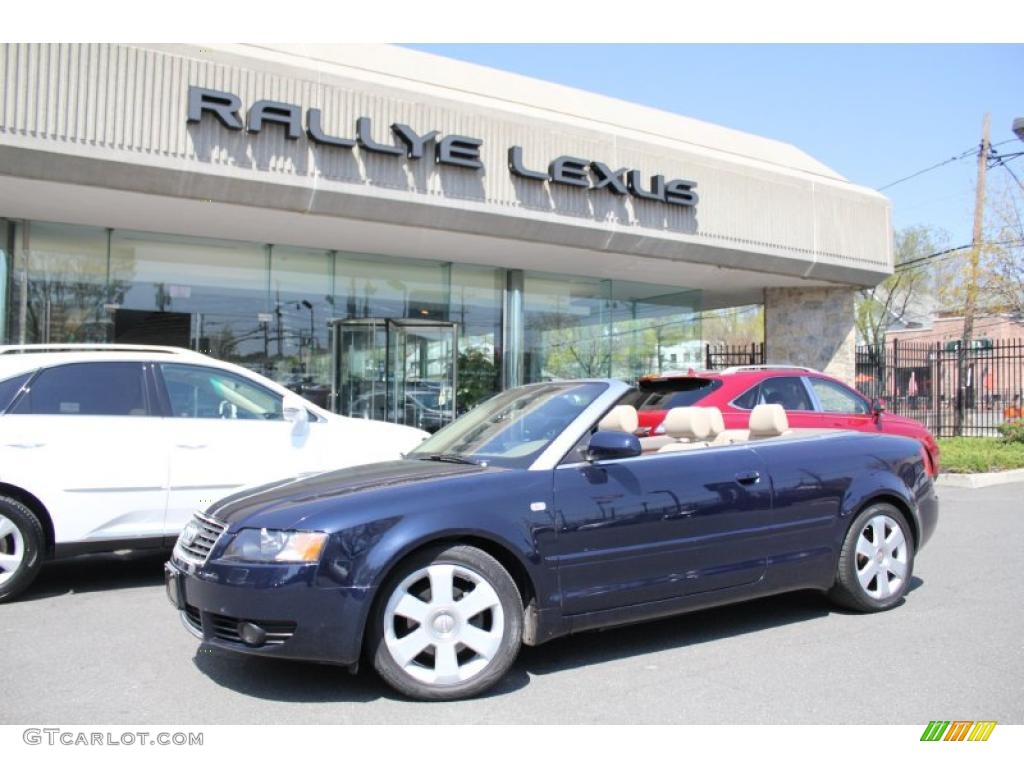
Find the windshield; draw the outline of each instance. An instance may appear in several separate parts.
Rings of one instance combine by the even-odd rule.
[[[524,386],[501,393],[486,401],[438,432],[406,456],[413,459],[460,460],[523,468],[528,467],[608,386],[599,382],[563,382]]]

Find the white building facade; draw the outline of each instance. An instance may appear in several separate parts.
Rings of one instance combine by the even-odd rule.
[[[459,412],[504,386],[566,376],[637,376],[669,366],[663,352],[700,340],[699,313],[709,308],[764,302],[768,360],[811,365],[853,379],[854,290],[883,280],[893,270],[889,202],[786,144],[569,88],[390,46],[108,45],[0,45],[0,335],[6,342],[141,341],[184,344],[262,371],[344,412],[406,420],[406,411],[456,404]]]

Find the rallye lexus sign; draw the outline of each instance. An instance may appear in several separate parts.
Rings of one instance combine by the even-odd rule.
[[[204,113],[209,113],[229,130],[260,133],[266,124],[282,126],[288,139],[297,140],[304,134],[315,144],[345,149],[356,147],[363,151],[418,160],[427,154],[429,145],[433,145],[432,159],[436,164],[477,170],[483,168],[480,151],[483,141],[477,138],[454,134],[442,136],[435,130],[420,134],[408,125],[397,123],[390,125],[393,143],[380,143],[372,137],[373,123],[371,117],[360,117],[356,120],[354,137],[329,135],[323,128],[322,110],[315,108],[307,109],[304,118],[300,105],[260,99],[250,107],[245,122],[240,115],[242,104],[239,97],[231,93],[190,85],[188,96],[188,123],[200,123]],[[566,186],[606,191],[612,194],[682,206],[697,206],[696,181],[680,179],[666,180],[665,175],[655,175],[645,180],[640,170],[625,168],[614,169],[601,161],[565,155],[553,159],[545,170],[530,169],[524,162],[522,146],[513,146],[508,149],[508,170],[515,177]]]

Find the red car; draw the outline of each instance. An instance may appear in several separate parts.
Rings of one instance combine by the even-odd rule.
[[[923,444],[929,474],[936,476],[939,471],[939,450],[936,440],[924,425],[913,419],[887,413],[879,400],[872,401],[834,378],[809,368],[767,365],[734,367],[720,372],[692,371],[643,376],[637,384],[639,392],[632,404],[638,409],[640,435],[657,435],[668,409],[686,406],[717,407],[722,413],[726,429],[742,429],[747,427],[750,411],[759,403],[777,403],[785,408],[791,428],[828,428],[880,432],[916,438]]]

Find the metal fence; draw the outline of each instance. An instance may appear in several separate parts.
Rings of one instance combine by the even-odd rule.
[[[764,364],[764,343],[752,343],[747,345],[705,345],[705,370],[719,370],[733,366],[750,365],[759,365]]]
[[[1024,339],[996,341],[978,338],[969,350],[962,349],[959,341],[921,343],[893,341],[883,345],[859,346],[856,352],[856,386],[865,396],[881,398],[890,412],[920,420],[937,436],[998,436],[997,427],[1008,420],[1021,418],[1024,395]]]

